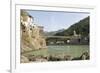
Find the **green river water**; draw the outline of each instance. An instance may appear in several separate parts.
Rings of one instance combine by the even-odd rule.
[[[48,49],[44,49],[36,51],[32,51],[25,54],[28,55],[45,55],[43,56],[52,55],[63,55],[61,54],[69,55],[73,57],[78,57],[82,55],[82,53],[91,51],[89,49],[89,45],[51,45],[53,46],[48,46]]]

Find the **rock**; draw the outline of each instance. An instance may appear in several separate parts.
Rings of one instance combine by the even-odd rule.
[[[72,60],[72,57],[69,55],[65,55],[64,58],[66,60]]]
[[[22,55],[21,56],[21,63],[28,63],[29,62],[28,58]]]
[[[89,59],[89,53],[88,52],[84,52],[80,57],[82,60],[86,60]]]
[[[23,56],[23,52],[25,55],[26,52],[31,51],[42,49],[46,49],[47,48],[45,38],[43,37],[44,35],[40,32],[42,31],[43,33],[43,26],[42,28],[38,26],[34,23],[33,24],[34,20],[33,22],[33,17],[28,14],[25,10],[21,10],[21,17],[20,15],[21,19],[20,22],[21,20],[21,25],[20,23],[21,27],[20,33],[21,31],[20,35],[21,33],[21,41],[20,39],[21,45],[21,63],[25,63],[30,61],[28,60],[33,61],[46,61],[46,59],[42,58],[37,58],[33,56],[30,58]]]
[[[41,28],[34,24],[32,20],[33,16],[32,18],[27,12],[22,10],[21,15],[21,47],[22,51],[21,52],[33,50],[37,50],[47,48],[46,46],[46,42],[44,36],[43,38],[43,34],[41,34],[41,30],[43,30],[43,28]]]
[[[82,53],[83,54],[79,57],[76,57],[71,60],[89,60],[90,57],[88,52],[86,52]]]

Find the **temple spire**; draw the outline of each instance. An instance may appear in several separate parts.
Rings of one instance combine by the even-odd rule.
[[[75,30],[73,32],[74,37],[75,36],[77,36],[77,34]]]

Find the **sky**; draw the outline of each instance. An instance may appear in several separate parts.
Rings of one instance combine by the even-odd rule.
[[[55,12],[57,11],[41,11],[31,10],[27,10],[27,11],[29,14],[30,15],[34,18],[34,23],[35,23],[39,26],[43,26],[44,27],[44,31],[51,32],[51,31],[55,31],[63,29],[67,29],[69,27],[73,24],[80,21],[81,20],[89,16],[89,13],[84,13],[80,12],[82,13],[78,12],[66,12],[62,11],[64,12],[59,11]]]

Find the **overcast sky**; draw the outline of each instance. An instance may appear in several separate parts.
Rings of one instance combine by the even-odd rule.
[[[78,13],[74,12],[62,12],[58,11],[60,12],[48,11],[36,11],[32,10],[34,11],[30,10],[28,11],[27,11],[33,18],[34,16],[34,21],[37,25],[42,26],[44,26],[44,31],[56,31],[62,29],[66,29],[73,24],[87,17],[88,15],[89,17],[89,13],[84,13],[76,12]]]

